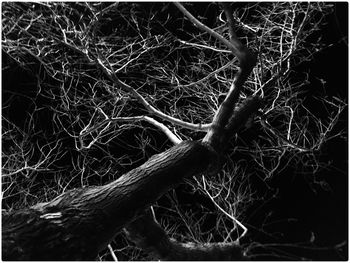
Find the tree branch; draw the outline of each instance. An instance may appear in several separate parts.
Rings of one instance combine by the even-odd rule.
[[[210,128],[210,124],[197,124],[186,122],[168,115],[162,112],[151,105],[142,95],[137,92],[137,90],[132,87],[119,79],[114,71],[110,65],[110,70],[102,61],[98,56],[95,60],[95,62],[106,76],[115,84],[122,89],[132,94],[147,110],[150,114],[156,116],[173,124],[189,129],[197,131],[206,131]],[[66,41],[58,40],[69,48],[77,52],[85,57],[90,63],[94,62],[88,55],[87,51],[84,51],[77,47],[71,44]]]
[[[83,148],[90,148],[97,139],[97,138],[94,139],[92,143],[91,144],[90,142],[88,146],[83,146],[83,143],[82,138],[87,135],[97,130],[103,126],[105,126],[106,127],[101,130],[104,131],[111,123],[126,122],[146,121],[149,123],[153,125],[165,134],[168,138],[174,145],[179,144],[183,140],[176,135],[166,126],[162,123],[148,116],[143,116],[145,115],[140,116],[124,117],[112,117],[112,118],[108,116],[99,108],[100,111],[104,113],[105,119],[93,127],[89,127],[90,123],[80,131],[79,138],[79,140]]]
[[[245,258],[239,245],[235,243],[209,243],[205,244],[185,243],[179,242],[169,237],[160,225],[155,219],[150,210],[149,210],[143,214],[143,215],[127,225],[124,231],[129,239],[133,241],[136,245],[150,253],[156,260],[197,261],[244,260]]]
[[[178,2],[174,2],[174,3],[183,14],[194,24],[200,29],[206,32],[221,42],[230,49],[233,54],[237,56],[239,60],[243,59],[244,54],[242,54],[242,51],[240,46],[232,43],[219,34],[202,23],[191,14],[182,4]]]
[[[224,101],[220,106],[215,115],[210,129],[203,140],[211,145],[217,150],[221,148],[224,143],[222,134],[224,133],[224,129],[233,113],[235,103],[237,102],[241,88],[255,65],[257,59],[255,54],[247,49],[237,38],[233,30],[233,18],[228,5],[224,5],[225,12],[228,17],[231,42],[227,40],[213,30],[203,24],[193,16],[179,3],[174,3],[187,18],[199,28],[213,36],[226,45],[238,59],[240,63],[240,69],[237,74]]]
[[[2,243],[3,247],[3,260],[93,260],[99,252],[107,246],[118,232],[128,223],[134,219],[167,191],[182,182],[183,178],[212,171],[218,159],[216,153],[207,145],[200,142],[193,142],[185,141],[160,154],[152,156],[147,162],[125,174],[116,180],[104,186],[89,187],[69,190],[47,203],[42,203],[32,207],[3,215]]]

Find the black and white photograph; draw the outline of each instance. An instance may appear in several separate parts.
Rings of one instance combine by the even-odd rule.
[[[1,85],[1,147],[2,151],[1,190],[1,261],[348,261],[349,182],[348,175],[348,2],[308,2],[304,1],[242,2],[193,2],[35,1],[1,1]]]

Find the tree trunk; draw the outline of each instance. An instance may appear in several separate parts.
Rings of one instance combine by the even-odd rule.
[[[104,249],[117,233],[127,224],[159,198],[162,194],[181,182],[183,178],[206,172],[213,168],[217,162],[217,154],[205,143],[187,141],[179,144],[160,154],[152,156],[145,164],[132,170],[115,181],[104,186],[73,189],[57,197],[49,203],[39,204],[30,208],[10,213],[3,214],[2,227],[2,260],[93,260],[101,249]]]

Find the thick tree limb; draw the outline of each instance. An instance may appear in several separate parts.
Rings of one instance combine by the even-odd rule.
[[[101,249],[106,248],[108,244],[122,228],[166,192],[181,182],[183,178],[209,171],[214,168],[217,161],[217,154],[208,146],[199,142],[188,142],[183,142],[160,154],[152,156],[145,164],[132,170],[115,181],[103,186],[74,189],[59,196],[50,202],[37,205],[33,207],[3,215],[2,228],[2,242],[3,260],[93,260]]]
[[[182,243],[170,238],[155,219],[149,210],[142,215],[142,216],[131,223],[125,228],[125,232],[130,240],[131,240],[139,247],[150,253],[156,260],[197,261],[207,261],[230,260],[243,260],[245,258],[239,245],[235,243],[210,243],[204,244],[186,243]]]

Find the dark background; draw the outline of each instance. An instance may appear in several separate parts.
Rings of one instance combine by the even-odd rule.
[[[327,143],[322,149],[321,160],[328,161],[331,165],[318,173],[317,177],[325,180],[330,185],[326,187],[316,186],[309,182],[307,176],[297,173],[300,167],[289,167],[282,176],[273,179],[272,183],[278,190],[278,197],[260,208],[263,212],[253,217],[250,221],[265,220],[266,211],[272,211],[271,221],[275,223],[266,228],[273,232],[279,232],[283,231],[281,240],[287,242],[296,242],[308,239],[315,238],[315,244],[326,247],[341,243],[348,240],[348,142],[338,138]],[[320,86],[319,78],[326,81],[326,91],[328,96],[338,96],[342,98],[348,98],[348,3],[336,3],[335,12],[328,17],[327,24],[322,28],[322,33],[325,43],[331,46],[318,54],[312,62],[305,63],[295,70],[304,71],[307,67],[310,71],[311,81],[309,86],[310,92],[317,92]],[[329,251],[309,251],[312,258],[319,260],[348,260],[348,244],[336,253]],[[348,129],[348,108],[341,116],[337,129]]]
[[[275,205],[288,215],[298,214],[298,217],[311,229],[318,233],[318,238],[323,245],[330,244],[347,240],[348,234],[348,164],[348,145],[342,140],[336,139],[326,144],[323,150],[323,160],[327,159],[331,162],[331,166],[321,172],[319,176],[324,178],[330,184],[330,190],[328,191],[321,189],[315,193],[309,188],[307,183],[304,178],[300,176],[296,176],[290,181],[281,182],[281,200]],[[314,76],[309,87],[312,89],[313,85],[317,86],[317,78],[325,80],[327,84],[327,94],[330,96],[339,96],[343,98],[348,98],[348,46],[347,42],[348,22],[348,3],[338,3],[335,10],[335,13],[330,16],[323,31],[324,39],[327,44],[337,43],[318,54],[313,62],[309,63],[310,75]],[[345,111],[341,119],[338,128],[343,128],[348,126],[348,115]]]
[[[291,167],[285,171],[285,175],[274,179],[270,182],[278,191],[277,197],[270,201],[250,207],[252,216],[248,216],[248,224],[255,225],[260,221],[266,220],[269,213],[269,224],[264,229],[273,233],[277,232],[281,233],[281,241],[291,243],[314,238],[314,242],[321,247],[330,247],[348,240],[348,142],[340,139],[334,139],[325,145],[322,151],[322,161],[330,161],[330,166],[320,172],[317,176],[324,179],[330,187],[316,187],[311,185],[307,176],[296,173],[299,167]],[[312,62],[304,63],[298,70],[302,71],[307,67],[310,71],[311,80],[310,87],[311,92],[319,87],[319,79],[326,81],[326,89],[329,96],[337,96],[348,99],[348,3],[344,2],[336,4],[335,12],[329,16],[322,32],[325,42],[332,45],[317,55]],[[19,67],[9,63],[9,58],[3,52],[2,57],[3,68],[2,81],[2,101],[3,105],[2,114],[20,127],[24,125],[28,112],[32,111],[33,104],[31,99],[35,97],[37,84],[36,79],[27,72]],[[322,260],[333,259],[348,260],[347,244],[338,251],[320,250],[322,251],[292,252],[300,255],[305,253],[313,258]],[[348,110],[341,115],[337,129],[343,129],[348,127]],[[252,238],[264,242],[274,242],[258,231],[251,231]],[[11,105],[6,103],[11,99]],[[49,120],[50,116],[45,116]]]

